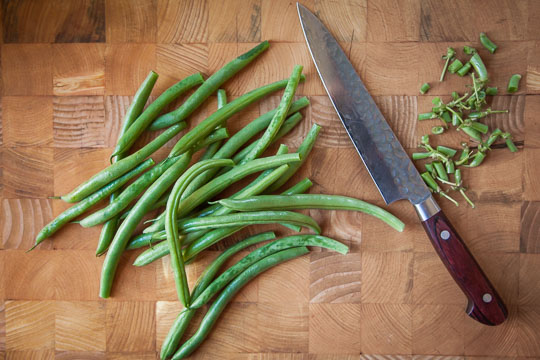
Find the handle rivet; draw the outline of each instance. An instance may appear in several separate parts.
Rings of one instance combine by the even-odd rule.
[[[487,293],[486,293],[482,296],[482,300],[486,303],[490,303],[492,300],[493,299],[491,294]]]
[[[448,240],[450,238],[450,234],[449,231],[445,230],[443,230],[440,234],[441,238],[444,240]]]

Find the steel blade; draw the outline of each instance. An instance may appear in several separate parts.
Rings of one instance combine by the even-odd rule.
[[[419,204],[430,196],[429,190],[370,95],[347,57],[335,39],[317,17],[301,4],[297,3],[297,7],[303,31],[312,57],[320,77],[335,109],[354,145],[381,194],[384,200],[388,204],[401,199],[408,199],[414,204]]]

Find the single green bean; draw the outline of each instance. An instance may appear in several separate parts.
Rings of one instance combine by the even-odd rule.
[[[256,262],[280,251],[290,248],[302,246],[314,246],[327,248],[345,255],[348,251],[348,247],[337,241],[324,236],[308,235],[295,235],[273,241],[253,251],[223,273],[210,284],[192,303],[191,308],[196,309],[204,305],[215,295],[232,280]]]
[[[453,174],[455,171],[455,165],[454,161],[450,160],[446,162],[445,163],[446,172],[449,174]]]
[[[319,133],[321,128],[318,124],[314,124],[299,147],[296,153],[300,154],[302,161],[295,163],[289,165],[289,168],[285,174],[268,189],[269,192],[275,191],[289,180],[306,160],[314,145]]]
[[[212,159],[215,154],[221,147],[223,143],[223,141],[217,141],[208,145],[208,146],[203,154],[200,159],[201,160],[205,160]],[[226,91],[223,89],[219,89],[217,92],[217,109],[219,109],[223,107],[227,102],[227,98]],[[193,182],[193,180],[190,184],[190,186]]]
[[[432,112],[427,112],[429,113],[422,113],[418,115],[418,120],[420,121],[434,119],[437,117],[437,114],[436,114]]]
[[[290,164],[301,161],[302,158],[300,154],[294,153],[267,157],[253,160],[245,164],[236,166],[228,172],[215,178],[184,199],[185,203],[177,216],[184,217],[198,206],[219,193],[232,184],[253,173],[280,166],[284,164]],[[144,230],[144,232],[152,232],[164,229],[164,220],[162,218]]]
[[[431,163],[427,163],[425,164],[425,168],[429,173],[433,173],[434,171],[433,164]]]
[[[199,328],[192,338],[186,341],[174,355],[172,359],[176,360],[183,359],[194,351],[204,340],[228,303],[241,288],[247,283],[261,273],[274,266],[306,254],[310,251],[305,247],[298,247],[285,250],[274,254],[254,264],[231,282],[227,288],[221,293],[212,305],[200,324]]]
[[[497,95],[498,91],[498,88],[496,87],[487,87],[485,92],[487,96],[488,95],[493,96]]]
[[[117,190],[131,179],[141,173],[155,163],[152,159],[148,159],[134,169],[114,180],[88,197],[63,212],[41,230],[36,237],[35,245],[31,248],[34,248],[57,231],[63,226],[80,215],[103,199],[110,195]]]
[[[213,74],[177,109],[161,116],[152,123],[149,130],[154,130],[161,129],[184,120],[190,115],[211,95],[224,83],[246,66],[269,47],[268,41],[264,41],[245,53],[225,65]]]
[[[364,212],[381,220],[400,232],[404,230],[404,223],[396,217],[385,210],[375,205],[354,198],[336,195],[310,194],[298,194],[294,195],[266,195],[254,196],[243,199],[224,199],[219,201],[220,204],[235,211],[257,211],[277,209],[283,210],[298,209],[317,209],[340,210],[351,210]]]
[[[430,87],[429,83],[425,83],[421,86],[420,91],[421,94],[425,94],[429,91]]]
[[[476,167],[480,165],[483,161],[486,155],[485,154],[485,153],[478,151],[474,156],[472,161],[467,165],[464,166],[471,167]]]
[[[441,162],[433,162],[433,165],[438,177],[443,180],[446,181],[448,181],[448,176],[446,172],[446,170],[444,166]]]
[[[472,66],[470,62],[466,62],[463,66],[463,67],[458,70],[457,73],[459,76],[464,77],[470,70]]]
[[[470,62],[473,68],[474,68],[478,75],[479,80],[482,82],[486,82],[488,79],[488,75],[487,70],[479,54],[477,53],[476,53],[471,57]]]
[[[278,81],[253,90],[237,98],[227,104],[223,107],[212,114],[183,136],[176,144],[171,151],[170,156],[174,156],[182,153],[190,148],[201,139],[209,135],[215,128],[223,123],[230,117],[251,104],[265,96],[273,92],[286,87],[288,79]]]
[[[183,79],[166,90],[153,102],[145,110],[129,128],[123,136],[119,139],[113,156],[119,154],[126,152],[134,143],[139,137],[156,118],[163,109],[182,94],[195,86],[202,84],[205,81],[200,73],[196,73]]]
[[[221,128],[215,130],[209,135],[205,138],[200,140],[198,143],[193,146],[193,148],[192,152],[194,153],[212,144],[228,138],[229,136],[227,129],[223,127],[219,127]]]
[[[519,83],[522,77],[520,74],[515,74],[511,76],[511,77],[508,84],[507,91],[509,93],[513,93],[517,92],[519,87]]]
[[[78,186],[68,194],[61,197],[65,202],[76,202],[83,199],[108,183],[119,177],[135,167],[142,162],[149,156],[160,148],[187,126],[182,122],[171,127],[166,130],[155,139],[136,152],[114,163],[96,174],[89,179]]]
[[[134,206],[128,216],[121,224],[109,248],[102,269],[100,285],[100,297],[105,298],[109,297],[114,277],[120,258],[126,247],[127,243],[136,227],[142,219],[145,214],[145,209],[151,206],[167,190],[187,167],[191,159],[191,153],[187,152],[180,157],[175,164],[174,164],[153,183],[141,197]]]
[[[458,59],[456,59],[449,65],[448,70],[451,73],[456,73],[457,71],[463,67],[463,63]]]
[[[457,151],[458,150],[444,146],[440,145],[438,146],[437,146],[436,150],[451,158],[452,157],[456,155]]]
[[[193,289],[192,296],[195,300],[202,292],[213,280],[226,261],[240,251],[248,247],[267,240],[275,239],[276,235],[272,232],[265,232],[247,238],[235,244],[220,254],[205,270],[200,276]],[[178,316],[169,331],[162,345],[160,359],[166,359],[172,356],[177,349],[181,339],[196,310],[184,309]]]
[[[482,140],[481,133],[477,130],[469,126],[464,126],[460,129],[473,139],[480,142]]]
[[[169,196],[170,195],[170,191],[168,191],[160,197],[148,210],[146,213],[148,213],[151,211],[156,210],[162,207],[165,207]],[[131,210],[130,206],[129,209],[124,211],[118,218],[122,220],[125,219]]]
[[[469,46],[464,46],[463,49],[464,53],[470,55],[476,54],[477,52],[478,51],[474,48]]]
[[[132,202],[136,198],[143,192],[171,166],[178,160],[178,157],[174,158],[167,158],[150,170],[141,176],[127,187],[113,202],[106,207],[95,212],[80,221],[80,225],[84,227],[89,227],[97,225],[106,221],[116,216]]]
[[[212,159],[198,162],[189,168],[176,182],[172,190],[167,203],[166,212],[165,230],[171,258],[171,265],[173,272],[179,300],[187,308],[190,303],[190,296],[183,258],[181,251],[182,245],[178,230],[178,226],[176,220],[177,211],[179,206],[182,206],[180,199],[182,193],[190,182],[201,173],[210,168],[215,167],[220,167],[234,164],[232,160],[220,159],[213,160]]]
[[[242,161],[242,164],[259,157],[269,146],[276,136],[284,121],[293,101],[303,68],[301,65],[295,65],[286,87],[280,103],[275,114],[266,130],[255,146],[246,156]]]
[[[304,178],[296,184],[294,185],[290,188],[281,193],[281,195],[289,195],[300,194],[306,192],[313,184],[309,178]]]
[[[131,103],[124,116],[122,125],[119,132],[117,141],[124,135],[127,130],[142,112],[145,105],[158,78],[158,74],[150,70],[150,73],[140,86],[135,94]],[[103,225],[98,242],[98,245],[96,251],[96,256],[99,256],[105,252],[113,238],[118,226],[119,217],[116,217],[109,220]],[[110,195],[110,203],[112,203],[119,194],[121,192],[118,191]],[[119,160],[124,157],[120,154],[115,157],[111,157],[111,163]],[[118,149],[116,146],[112,153],[116,153]]]
[[[262,115],[248,124],[231,137],[215,154],[212,158],[231,158],[238,150],[243,145],[259,132],[268,126],[277,109],[274,109]],[[185,192],[185,196],[189,195],[212,179],[217,172],[217,169],[211,169],[201,175],[191,183]],[[292,103],[288,115],[291,115],[309,105],[309,100],[305,97],[304,97]],[[288,118],[283,125],[283,129],[288,128],[291,124],[293,128],[294,126]],[[239,161],[235,161],[235,163],[239,163]]]
[[[421,176],[424,181],[429,187],[433,192],[437,193],[440,191],[440,187],[439,186],[433,178],[431,174],[428,172],[424,172],[420,174],[422,175]]]
[[[487,134],[488,130],[489,130],[488,125],[479,122],[473,121],[472,121],[470,125],[472,128],[478,131],[483,134]]]
[[[444,128],[441,126],[434,126],[433,128],[432,126],[431,132],[436,135],[441,134],[444,132]]]
[[[496,51],[497,47],[487,36],[484,32],[481,32],[480,35],[480,41],[483,46],[491,53],[493,54]]]

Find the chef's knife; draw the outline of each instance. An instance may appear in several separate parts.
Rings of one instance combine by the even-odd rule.
[[[468,299],[467,314],[474,319],[486,325],[499,325],[507,318],[506,306],[456,231],[440,208],[373,100],[345,54],[335,39],[317,17],[301,4],[297,3],[299,17],[309,50],[321,79],[331,101],[348,134],[387,205],[399,199],[407,199],[412,203],[431,241],[442,261]]]

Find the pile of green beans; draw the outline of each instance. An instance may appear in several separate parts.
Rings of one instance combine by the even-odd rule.
[[[181,359],[193,352],[203,341],[232,297],[248,282],[269,268],[309,252],[308,246],[326,248],[345,255],[348,251],[347,245],[321,235],[322,229],[314,219],[295,209],[336,209],[360,211],[378,218],[398,231],[403,231],[404,223],[385,210],[358,199],[335,195],[306,194],[313,183],[306,177],[279,194],[275,194],[299,169],[308,157],[321,130],[320,125],[314,124],[298,148],[293,151],[279,141],[302,121],[301,110],[310,104],[306,96],[294,101],[298,84],[305,79],[300,65],[295,66],[290,77],[252,90],[227,103],[226,91],[218,88],[268,48],[270,44],[265,41],[228,63],[205,81],[199,72],[189,76],[167,89],[144,109],[159,75],[152,71],[141,85],[125,115],[109,165],[65,195],[56,198],[74,204],[41,230],[31,250],[69,223],[77,223],[85,228],[103,224],[96,255],[105,255],[101,273],[99,296],[105,298],[111,296],[119,263],[126,250],[148,247],[134,260],[133,266],[145,266],[169,254],[178,299],[183,307],[163,343],[161,359]],[[298,234],[277,239],[273,232],[261,233],[237,242],[224,251],[208,266],[191,290],[188,282],[186,266],[195,261],[203,251],[251,225],[278,224],[298,233],[303,230],[314,234]],[[234,114],[279,89],[285,89],[278,107],[253,120],[230,137],[227,122]],[[187,126],[188,117],[214,93],[217,97],[218,108],[201,122],[179,137],[167,156],[154,162],[165,146]],[[182,343],[182,338],[196,312],[206,304],[209,309],[194,336]],[[162,133],[138,150],[131,149],[143,132],[165,128]],[[225,262],[240,251],[253,246],[258,246],[234,265],[219,273]],[[161,115],[165,107],[191,88],[196,89],[177,109]],[[257,177],[228,197],[221,194],[234,184],[258,172]],[[274,143],[279,146],[275,155],[263,155]],[[99,210],[93,206],[106,199],[110,202]],[[151,212],[164,208],[163,213]],[[259,244],[271,240],[266,246]],[[142,225],[142,233],[136,233]]]

